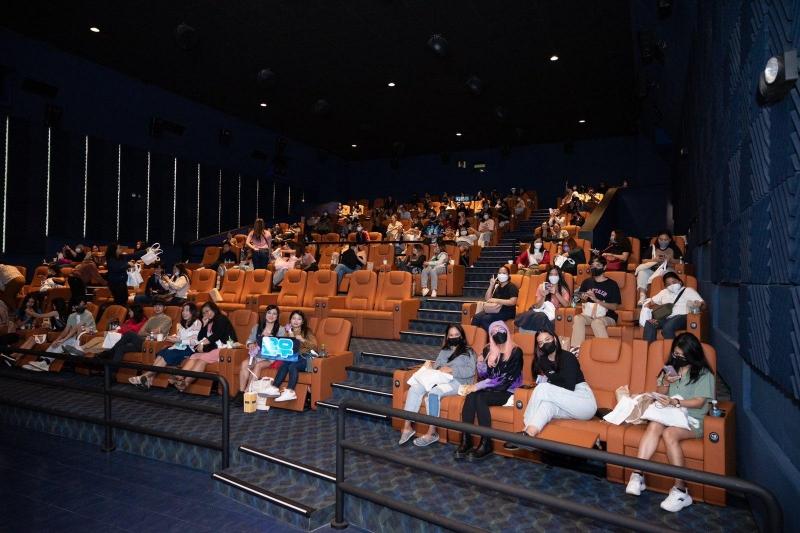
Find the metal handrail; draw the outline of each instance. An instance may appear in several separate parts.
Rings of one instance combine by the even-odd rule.
[[[19,348],[3,345],[0,352],[8,354],[17,353],[62,360],[97,368],[102,367],[104,373],[103,386],[99,388],[71,383],[56,382],[46,377],[33,374],[4,371],[0,372],[0,376],[21,381],[35,382],[49,386],[102,394],[104,399],[104,415],[102,419],[85,415],[81,415],[47,407],[33,406],[10,400],[0,400],[0,402],[48,413],[103,425],[105,429],[104,441],[101,449],[109,453],[115,449],[113,428],[125,429],[158,437],[171,439],[217,450],[222,453],[222,469],[227,468],[230,464],[230,450],[229,385],[225,377],[217,374],[126,362],[122,361],[118,362],[97,358],[91,358]],[[112,397],[126,398],[193,411],[221,415],[222,421],[221,440],[220,444],[152,429],[142,426],[112,420]],[[146,395],[112,390],[111,369],[125,368],[211,380],[220,384],[222,388],[222,405],[219,409],[204,405],[195,405],[185,402],[176,402]]]
[[[504,441],[541,450],[605,463],[741,492],[757,498],[764,504],[767,532],[778,532],[783,530],[783,513],[774,495],[764,487],[740,478],[724,476],[700,471],[557,442],[417,413],[356,400],[345,400],[339,406],[337,417],[336,453],[336,485],[335,516],[330,526],[341,530],[349,525],[344,518],[344,493],[352,494],[446,528],[458,531],[476,531],[474,527],[424,511],[415,506],[409,506],[383,495],[368,492],[345,481],[345,449],[365,454],[494,491],[633,530],[654,532],[676,531],[588,505],[584,505],[536,490],[518,487],[399,455],[391,452],[365,446],[357,442],[346,440],[345,423],[348,410],[366,411]]]

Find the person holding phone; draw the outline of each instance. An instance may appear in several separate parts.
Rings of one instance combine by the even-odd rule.
[[[636,267],[635,273],[637,281],[637,287],[639,295],[638,303],[639,307],[643,304],[647,296],[647,290],[652,278],[658,267],[666,262],[668,268],[672,268],[677,261],[683,258],[683,253],[674,241],[672,233],[668,230],[661,230],[657,236],[655,243],[649,247],[649,256],[645,253],[642,264]]]
[[[490,278],[489,286],[485,294],[485,301],[479,303],[479,310],[472,319],[472,325],[480,327],[488,331],[490,324],[496,321],[504,321],[514,318],[516,314],[516,307],[519,290],[510,280],[510,272],[507,266],[501,266],[498,270],[497,275]]]
[[[617,315],[615,311],[621,302],[621,294],[618,284],[605,276],[606,266],[606,259],[600,255],[592,258],[590,266],[592,277],[583,281],[577,293],[585,304],[582,308],[582,312],[574,317],[570,346],[573,351],[578,350],[586,335],[586,327],[591,327],[595,337],[602,338],[608,338],[607,327],[616,324]]]
[[[557,309],[570,306],[572,297],[567,284],[560,269],[552,265],[548,271],[546,280],[537,287],[535,301],[528,310],[516,317],[515,323],[523,333],[535,333],[541,331],[554,331],[554,323]]]
[[[297,400],[295,389],[299,378],[299,372],[307,370],[307,359],[316,353],[318,345],[317,340],[313,332],[309,327],[304,313],[298,309],[291,312],[289,324],[284,326],[285,336],[296,339],[300,344],[298,358],[296,362],[283,362],[277,372],[272,386],[264,392],[269,396],[277,396],[274,401],[279,402]],[[288,375],[287,387],[280,391],[279,387]]]
[[[715,398],[715,378],[699,340],[692,333],[683,333],[673,340],[669,359],[657,378],[657,401],[659,405],[686,408],[692,429],[666,426],[658,422],[650,421],[639,443],[637,458],[650,460],[658,447],[659,441],[663,439],[667,453],[667,459],[671,465],[682,467],[686,464],[681,444],[683,440],[703,437],[703,420],[709,409],[710,401]],[[675,484],[664,501],[659,505],[666,511],[677,512],[693,503],[683,480],[675,478]],[[638,496],[646,489],[645,480],[641,472],[633,471],[626,488],[626,494]]]
[[[254,376],[259,376],[262,369],[269,368],[283,363],[261,358],[262,341],[264,337],[280,337],[287,336],[284,327],[279,324],[280,308],[276,305],[268,305],[264,317],[251,331],[246,343],[249,357],[241,362],[239,377],[239,391],[234,399],[234,403],[238,405],[243,404],[243,394],[248,388],[252,380],[258,379]]]

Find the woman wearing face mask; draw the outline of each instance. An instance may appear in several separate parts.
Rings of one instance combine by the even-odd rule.
[[[705,356],[702,346],[696,337],[690,333],[683,333],[673,340],[670,357],[657,378],[657,392],[668,397],[662,400],[657,400],[661,405],[686,408],[692,429],[669,427],[654,421],[649,422],[646,430],[639,443],[637,458],[650,460],[658,447],[659,441],[663,439],[666,449],[666,456],[671,465],[684,467],[684,455],[681,440],[703,438],[703,420],[709,408],[709,402],[715,398],[715,377]],[[666,511],[677,512],[693,503],[683,480],[677,478],[666,499],[659,505]],[[626,489],[627,494],[638,496],[646,489],[645,480],[641,473],[636,471],[632,474]]]
[[[517,388],[522,384],[522,371],[523,357],[522,350],[514,344],[507,326],[503,321],[496,321],[489,326],[489,342],[477,360],[477,383],[465,386],[466,393],[461,420],[466,423],[474,423],[477,416],[479,426],[491,427],[491,416],[490,407],[504,405]],[[482,460],[492,453],[492,440],[482,436],[478,448],[473,448],[472,435],[463,432],[460,444],[454,455],[456,459]]]
[[[671,339],[675,338],[676,331],[686,329],[686,318],[690,306],[701,309],[705,304],[702,298],[697,291],[689,287],[684,286],[678,274],[672,271],[668,271],[663,276],[665,288],[649,300],[645,300],[644,306],[651,309],[655,309],[662,305],[672,305],[672,313],[661,321],[652,319],[645,322],[643,337],[649,342],[655,341],[657,337],[657,332],[660,328],[664,339]]]
[[[184,264],[176,263],[173,267],[173,272],[171,277],[164,275],[160,281],[162,287],[169,292],[161,299],[167,305],[179,306],[183,305],[186,301],[190,287],[190,275],[189,271]]]
[[[658,267],[666,262],[669,269],[678,260],[684,258],[680,249],[675,243],[671,232],[667,230],[662,230],[658,235],[654,244],[649,247],[649,257],[643,258],[643,263],[636,268],[637,287],[639,294],[638,305],[641,306],[646,298],[648,287],[654,274],[658,269]]]
[[[532,372],[536,379],[537,385],[524,413],[525,435],[536,437],[552,419],[590,420],[598,410],[593,392],[585,380],[577,358],[571,352],[562,349],[559,338],[548,331],[540,331],[536,336],[536,358],[533,364]],[[506,449],[515,449],[515,445],[507,445]]]
[[[480,310],[472,319],[472,325],[480,327],[488,331],[490,324],[496,321],[502,321],[511,319],[515,317],[517,300],[519,292],[517,287],[510,282],[510,274],[507,266],[503,266],[498,269],[498,273],[496,278],[493,276],[490,280],[489,286],[485,294],[485,301],[479,305]]]
[[[461,324],[452,324],[448,326],[444,342],[435,361],[426,361],[424,367],[438,370],[453,375],[453,380],[449,383],[435,385],[427,394],[425,387],[419,384],[412,385],[407,394],[404,410],[418,413],[422,401],[425,396],[427,414],[431,416],[439,416],[440,410],[441,398],[458,394],[459,386],[472,384],[476,373],[476,355],[472,349],[466,342],[466,337]],[[416,438],[413,442],[415,446],[423,447],[431,444],[439,439],[436,426],[431,425],[424,436]],[[405,445],[415,434],[410,420],[406,420],[398,445]]]
[[[365,230],[363,226],[360,222],[356,222],[355,233],[355,239],[356,243],[360,244],[367,243],[370,241],[369,233]]]
[[[495,221],[491,219],[488,211],[483,213],[482,218],[477,230],[479,237],[478,242],[479,246],[484,247],[490,243],[495,229]]]
[[[606,270],[611,271],[627,271],[627,263],[632,251],[631,242],[623,232],[619,230],[613,230],[610,235],[609,244],[600,254],[606,261]]]
[[[571,300],[571,293],[560,269],[553,266],[548,270],[548,278],[536,288],[536,300],[529,310],[517,317],[515,323],[523,333],[535,333],[541,331],[554,331],[555,313],[557,309],[570,306]]]
[[[586,264],[587,260],[586,255],[582,247],[578,246],[577,242],[572,236],[562,242],[557,252],[557,256],[554,261],[555,265],[560,265],[562,272],[572,274],[573,276],[577,275],[577,264]],[[563,260],[558,258],[563,256]]]
[[[518,272],[522,274],[535,274],[539,273],[539,268],[544,267],[550,263],[551,256],[549,251],[544,247],[542,238],[537,237],[528,249],[524,251],[516,258],[515,262],[518,266]]]

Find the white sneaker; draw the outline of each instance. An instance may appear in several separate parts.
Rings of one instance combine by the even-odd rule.
[[[24,369],[29,370],[40,372],[45,372],[49,371],[50,363],[44,360],[39,360],[27,364],[23,366]]]
[[[637,303],[637,306],[642,307],[646,299],[646,297],[645,295],[641,295]]]
[[[297,399],[295,391],[288,389],[284,389],[284,391],[273,401],[277,402],[292,401]]]
[[[437,296],[437,291],[435,290],[434,289],[431,293],[431,297],[434,298],[438,297]]]
[[[271,397],[277,397],[281,395],[281,391],[276,387],[271,385],[264,389],[261,394]]]
[[[641,495],[642,492],[646,490],[646,487],[644,477],[639,473],[633,473],[631,476],[626,488],[626,493],[632,495],[637,496]]]
[[[694,502],[688,493],[674,487],[670,491],[666,499],[661,502],[660,507],[665,510],[671,512],[677,512],[690,505]]]
[[[421,293],[423,297],[427,296],[429,292],[429,289],[426,287],[422,289],[422,293]]]
[[[133,376],[128,379],[129,383],[133,385],[138,386],[141,384],[141,376]]]

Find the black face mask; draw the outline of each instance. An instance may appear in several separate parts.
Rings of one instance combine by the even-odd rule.
[[[82,314],[85,310],[85,306],[76,306],[75,308],[75,312],[79,314]]]
[[[604,268],[591,267],[591,272],[592,276],[597,277],[602,276],[605,270]]]
[[[670,359],[670,364],[676,369],[682,368],[683,367],[689,365],[689,363],[687,359],[683,358],[679,358],[672,356]]]
[[[554,341],[550,341],[540,346],[540,351],[545,355],[549,355],[555,352],[556,348],[556,345]]]
[[[452,338],[452,337],[447,339],[447,342],[448,346],[452,347],[456,347],[462,344],[462,338],[460,337]]]
[[[507,340],[508,336],[506,332],[502,331],[492,334],[492,338],[496,344],[500,345],[504,344]]]

